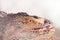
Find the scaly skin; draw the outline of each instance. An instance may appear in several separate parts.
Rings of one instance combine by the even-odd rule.
[[[23,12],[18,13],[20,12],[16,13],[18,14],[6,14],[5,12],[1,11],[0,12],[0,40],[54,40],[54,35],[55,29],[51,22],[48,20],[44,18],[35,16],[31,16]]]

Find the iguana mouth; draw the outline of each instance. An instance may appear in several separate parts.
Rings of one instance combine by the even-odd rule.
[[[38,30],[42,28],[40,28],[35,28],[32,30]]]

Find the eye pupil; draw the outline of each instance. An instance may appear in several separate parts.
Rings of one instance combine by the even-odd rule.
[[[30,21],[31,23],[31,20]]]

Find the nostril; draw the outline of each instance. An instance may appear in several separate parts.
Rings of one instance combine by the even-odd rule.
[[[45,19],[44,24],[48,23],[51,24],[51,22],[49,20]]]
[[[49,22],[46,20],[45,19],[44,24]]]

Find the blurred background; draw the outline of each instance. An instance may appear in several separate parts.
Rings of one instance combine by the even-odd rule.
[[[12,13],[21,12],[26,12],[31,15],[35,15],[46,18],[52,21],[56,28],[60,28],[60,0],[0,0],[0,10],[3,11],[8,12],[6,13],[10,13],[14,12]]]
[[[26,12],[31,15],[37,15],[37,16],[46,18],[52,21],[56,29],[57,30],[59,30],[55,33],[57,33],[59,37],[60,35],[59,36],[60,32],[59,34],[60,30],[59,31],[60,28],[60,0],[0,0],[0,10],[8,13],[13,13],[22,12]]]

